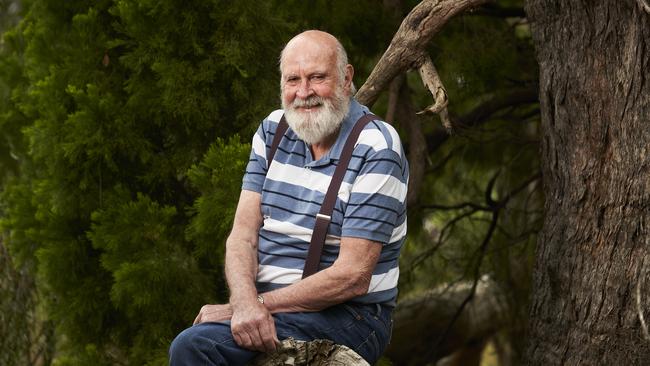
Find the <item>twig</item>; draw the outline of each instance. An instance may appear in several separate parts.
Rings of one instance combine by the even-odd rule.
[[[474,277],[472,286],[468,295],[457,309],[454,315],[445,330],[439,338],[432,352],[437,352],[441,347],[442,343],[449,334],[453,326],[469,303],[475,296],[476,290],[480,277],[480,269],[489,243],[497,226],[499,212],[498,210],[493,212],[491,223],[484,239],[479,249],[480,251],[478,261],[474,269]]]
[[[637,0],[638,3],[640,7],[648,13],[650,14],[650,4],[647,4],[649,3],[645,1],[647,0]]]

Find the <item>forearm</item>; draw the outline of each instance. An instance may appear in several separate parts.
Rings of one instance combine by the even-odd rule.
[[[255,280],[257,272],[257,253],[256,249],[257,243],[254,243],[236,238],[228,238],[225,260],[225,272],[227,281],[230,291],[230,303],[233,307],[237,307],[241,302],[249,301],[256,298],[257,292],[255,285]]]
[[[330,306],[342,303],[367,292],[370,281],[371,271],[365,271],[353,268],[340,268],[336,264],[307,278],[286,287],[271,291],[264,294],[264,304],[271,313],[288,312],[306,312],[319,311]]]

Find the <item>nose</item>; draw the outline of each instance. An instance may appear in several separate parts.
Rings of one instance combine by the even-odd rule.
[[[306,80],[301,80],[300,84],[297,91],[296,96],[301,99],[305,99],[310,96],[314,93],[311,87],[309,80],[308,79]]]

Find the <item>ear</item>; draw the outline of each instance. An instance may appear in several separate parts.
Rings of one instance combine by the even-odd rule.
[[[344,89],[350,94],[352,86],[354,72],[354,68],[351,64],[347,64],[346,67],[344,85]]]

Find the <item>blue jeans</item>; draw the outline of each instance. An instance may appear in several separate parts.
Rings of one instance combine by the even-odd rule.
[[[345,303],[325,309],[319,312],[303,313],[279,313],[273,315],[278,338],[282,340],[291,337],[297,340],[309,341],[316,339],[328,339],[337,344],[345,345],[355,351],[371,364],[377,361],[388,344],[392,327],[391,313],[392,308],[376,304],[364,305]],[[235,342],[231,333],[229,322],[199,323],[181,332],[172,343],[169,352],[171,366],[190,365],[194,366],[213,365],[245,365],[260,353],[241,348]]]

